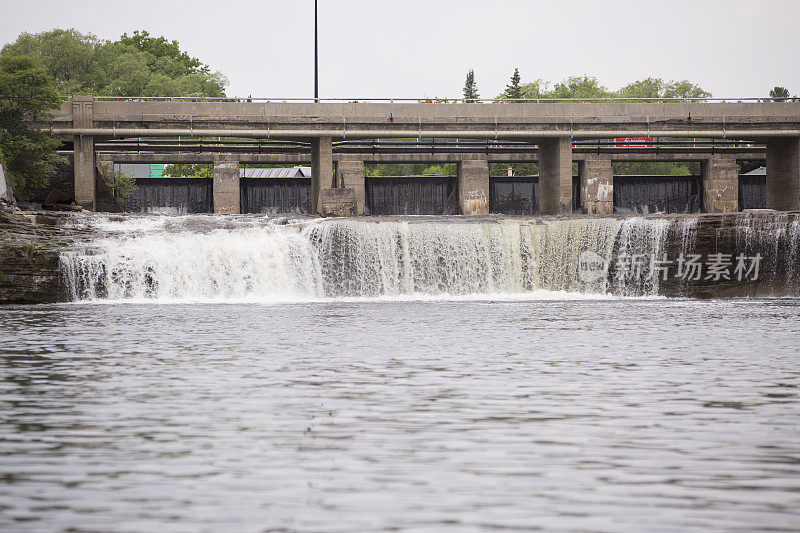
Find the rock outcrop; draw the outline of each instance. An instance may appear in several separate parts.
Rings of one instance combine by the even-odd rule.
[[[58,225],[58,220],[63,214],[50,215],[41,213],[29,213],[0,206],[0,304],[27,303],[48,303],[67,300],[59,267],[59,252],[72,244],[75,240],[75,235],[70,231]]]

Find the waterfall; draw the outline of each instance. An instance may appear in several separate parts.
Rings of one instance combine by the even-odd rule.
[[[646,296],[663,293],[657,261],[693,252],[698,238],[698,218],[693,216],[671,217],[544,219],[493,218],[472,220],[431,218],[391,219],[336,219],[287,222],[267,217],[183,216],[109,220],[90,216],[101,236],[88,246],[61,253],[62,272],[73,299],[240,300],[302,301],[311,299],[353,297],[408,297],[509,294],[524,297],[550,291],[595,295]],[[782,215],[764,216],[741,215],[736,218],[736,249],[771,257],[768,268],[789,272],[796,287],[800,252],[800,222]],[[597,267],[590,277],[582,269],[588,262]],[[683,281],[669,286],[686,287]]]
[[[762,259],[760,269],[765,279],[777,280],[778,276],[782,277],[786,290],[790,294],[797,293],[800,280],[800,219],[785,213],[742,213],[736,216],[736,250],[747,256],[759,255]]]

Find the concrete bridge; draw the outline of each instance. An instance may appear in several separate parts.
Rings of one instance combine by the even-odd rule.
[[[316,103],[127,100],[75,96],[65,103],[46,127],[59,137],[74,140],[75,195],[78,203],[92,210],[95,206],[96,143],[110,139],[132,137],[303,140],[309,142],[312,171],[312,211],[326,216],[363,213],[364,162],[408,162],[415,155],[427,161],[457,162],[460,207],[463,214],[486,214],[489,203],[474,200],[489,197],[489,162],[502,159],[503,163],[523,160],[538,161],[540,168],[540,203],[543,214],[571,213],[573,159],[579,162],[583,210],[588,213],[607,213],[612,209],[612,160],[685,160],[702,162],[704,212],[732,212],[738,210],[736,153],[704,152],[646,153],[582,153],[572,145],[575,140],[627,137],[654,137],[740,140],[763,144],[767,165],[767,206],[779,210],[800,210],[800,102],[633,102],[629,101],[518,103]],[[385,154],[353,153],[334,155],[333,144],[335,140],[390,139],[450,139],[523,140],[531,142],[531,154],[446,153],[438,154]],[[238,164],[247,154],[210,155],[214,168],[214,206],[218,212],[239,212]],[[178,162],[192,154],[175,154],[168,162]],[[286,162],[299,154],[279,154]],[[265,157],[257,162],[279,162]],[[745,152],[750,159],[757,152]]]

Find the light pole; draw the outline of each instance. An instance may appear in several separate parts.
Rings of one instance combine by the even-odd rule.
[[[319,101],[318,82],[318,0],[315,0],[315,7],[314,12],[315,18],[314,31],[315,29],[314,38],[315,36],[314,44],[315,48],[314,53],[314,98],[316,103],[320,102]]]

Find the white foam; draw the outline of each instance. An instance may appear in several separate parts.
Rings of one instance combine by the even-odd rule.
[[[609,260],[621,226],[616,218],[534,221],[511,219],[453,223],[439,219],[365,221],[349,219],[299,220],[262,216],[93,216],[87,222],[104,235],[86,249],[62,253],[62,265],[73,299],[143,302],[225,302],[269,303],[372,299],[378,301],[457,300],[533,300],[610,298],[605,276],[589,284],[578,277],[579,256],[589,250]],[[623,244],[632,250],[663,247],[665,221],[639,218],[623,224]],[[616,292],[629,296],[656,295],[658,288],[633,280],[622,280],[629,284]]]

